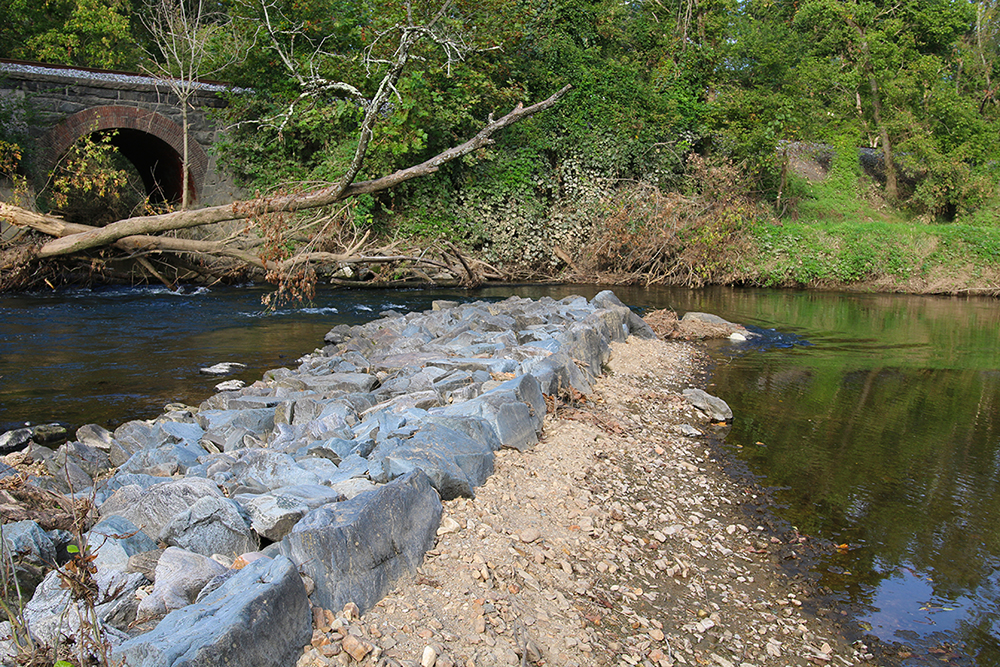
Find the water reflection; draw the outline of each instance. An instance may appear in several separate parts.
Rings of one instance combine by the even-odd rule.
[[[831,555],[823,565],[823,584],[852,596],[872,610],[864,619],[881,638],[909,643],[917,649],[913,665],[932,658],[960,664],[998,665],[997,585],[1000,547],[996,518],[1000,513],[1000,387],[998,338],[1000,306],[996,301],[898,297],[749,293],[725,294],[726,317],[770,323],[785,318],[789,327],[815,344],[811,348],[771,349],[756,355],[739,355],[718,366],[715,376],[719,395],[729,401],[738,417],[728,441],[733,444],[765,443],[739,450],[778,487],[790,521],[801,530],[852,545],[848,552]],[[965,643],[961,650],[949,648],[956,642]]]

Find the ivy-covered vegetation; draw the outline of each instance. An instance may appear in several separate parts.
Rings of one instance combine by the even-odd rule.
[[[438,15],[452,44],[430,41],[414,52],[382,113],[359,179],[375,178],[431,157],[475,134],[490,114],[542,99],[568,83],[573,88],[555,108],[505,130],[491,146],[387,192],[354,200],[340,219],[384,236],[447,238],[524,277],[568,268],[589,276],[701,283],[820,284],[927,277],[930,265],[950,257],[998,275],[1000,114],[995,67],[1000,60],[1000,18],[996,0],[634,0],[451,0]],[[245,91],[232,94],[225,121],[232,129],[218,151],[237,179],[251,193],[339,179],[353,157],[363,110],[359,98],[330,83],[347,82],[370,100],[381,78],[371,64],[393,60],[395,45],[382,37],[410,13],[435,14],[443,5],[423,0],[216,0],[208,9],[231,33],[212,42],[226,79]],[[141,18],[151,13],[142,0],[0,0],[3,15],[11,17],[0,35],[0,56],[135,70],[158,51]]]

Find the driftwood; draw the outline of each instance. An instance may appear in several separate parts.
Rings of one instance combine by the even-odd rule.
[[[516,122],[551,107],[569,90],[569,85],[545,100],[527,107],[520,105],[496,121],[491,117],[484,128],[469,140],[417,165],[402,169],[383,177],[363,182],[344,182],[311,191],[194,210],[185,210],[157,215],[135,217],[115,222],[101,228],[89,228],[3,204],[0,208],[0,216],[16,226],[27,226],[58,238],[41,245],[35,256],[40,259],[62,256],[125,241],[124,249],[132,252],[141,249],[175,252],[195,252],[229,256],[257,267],[263,266],[258,258],[255,262],[246,251],[221,247],[213,242],[170,239],[152,235],[158,233],[192,228],[227,221],[247,219],[257,215],[279,212],[291,212],[327,206],[361,194],[369,194],[389,189],[409,180],[434,173],[444,164],[473,152],[492,143],[492,135]],[[344,262],[349,260],[336,256],[322,258],[326,261]],[[320,259],[317,255],[308,261]]]

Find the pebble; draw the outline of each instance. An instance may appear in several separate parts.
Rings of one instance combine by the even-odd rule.
[[[533,527],[529,527],[521,531],[520,536],[521,543],[531,543],[537,541],[542,536],[539,530]]]
[[[362,661],[372,650],[373,646],[369,643],[352,634],[348,634],[344,639],[342,643],[342,649],[358,662]]]

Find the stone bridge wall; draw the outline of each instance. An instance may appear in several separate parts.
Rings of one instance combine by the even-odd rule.
[[[150,178],[160,179],[157,187],[169,191],[172,186],[180,193],[181,161],[184,146],[180,103],[166,82],[143,76],[74,68],[0,61],[0,95],[11,102],[24,104],[23,120],[37,148],[31,175],[42,180],[74,142],[97,131],[116,129],[120,131],[116,143],[123,154],[134,163],[150,189]],[[192,97],[193,109],[189,111],[189,178],[193,204],[199,206],[219,204],[234,200],[238,192],[230,178],[219,169],[216,158],[210,150],[220,133],[210,113],[226,105],[219,93],[223,86],[202,84]]]

